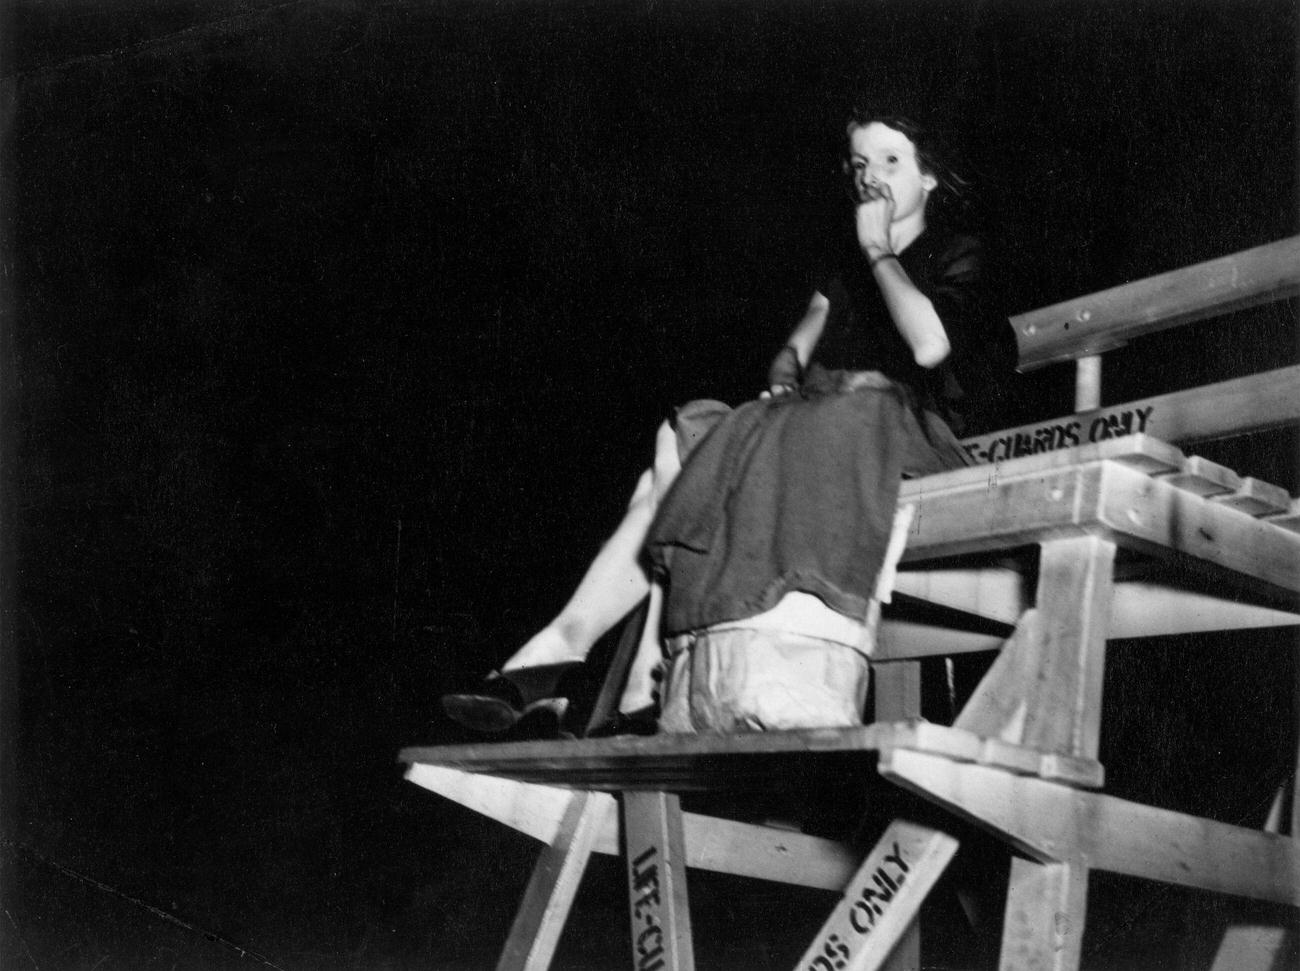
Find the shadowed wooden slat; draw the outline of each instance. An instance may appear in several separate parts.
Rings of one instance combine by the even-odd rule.
[[[674,735],[557,741],[477,743],[467,745],[407,748],[398,755],[401,762],[432,764],[558,786],[599,789],[608,791],[665,789],[679,791],[765,787],[793,782],[817,769],[809,754],[858,761],[858,772],[869,767],[868,756],[885,742],[910,736],[908,726],[875,725],[858,728],[720,735]]]
[[[878,751],[900,747],[942,755],[963,762],[998,765],[1015,773],[1029,773],[1081,786],[1101,785],[1101,766],[1089,759],[1073,759],[1016,746],[996,746],[970,732],[920,721],[877,723],[856,728],[699,735],[663,735],[644,737],[496,743],[406,748],[398,756],[402,763],[433,765],[559,787],[614,791],[663,789],[673,791],[796,790],[828,772],[866,772]]]

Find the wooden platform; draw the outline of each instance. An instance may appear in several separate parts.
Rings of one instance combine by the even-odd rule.
[[[1171,625],[1269,626],[1300,622],[1300,535],[1289,526],[1291,498],[1275,487],[1244,478],[1140,433],[1087,446],[953,471],[905,483],[899,500],[917,506],[898,584],[902,602],[882,630],[880,662],[962,650],[1002,648],[1001,694],[987,690],[952,728],[919,722],[879,723],[855,729],[594,739],[559,742],[488,743],[403,749],[400,760],[573,789],[612,791],[705,791],[793,787],[829,768],[861,772],[883,751],[908,750],[1080,787],[1100,787],[1104,775],[1094,753],[1102,647],[1107,636],[1168,633]],[[1143,569],[1127,596],[1112,576],[1115,551],[1146,559],[1185,579],[1198,574],[1202,582],[1188,591],[1162,584]],[[961,564],[961,557],[1042,547],[1035,603],[1021,570]],[[925,603],[993,625],[978,633],[906,619],[908,603]],[[1026,673],[1041,666],[1061,688],[1059,698],[1038,696],[1041,680]],[[1015,714],[1016,704],[1030,707],[1029,721]],[[1065,624],[1072,642],[1053,641]],[[1075,723],[1066,725],[1065,707],[1075,711]]]
[[[1076,360],[1075,414],[966,439],[961,444],[975,466],[902,483],[899,502],[915,506],[904,556],[872,656],[877,724],[852,729],[413,747],[399,753],[410,779],[545,843],[497,971],[538,971],[548,966],[588,855],[623,851],[627,861],[633,965],[642,971],[687,971],[694,966],[684,877],[687,866],[844,892],[839,904],[798,965],[832,971],[899,971],[920,966],[918,905],[956,847],[945,833],[896,820],[864,860],[857,848],[786,830],[681,811],[678,791],[808,789],[829,773],[840,779],[889,782],[995,834],[1012,849],[999,964],[1001,971],[1076,971],[1081,963],[1090,871],[1100,870],[1283,905],[1300,907],[1300,799],[1279,790],[1265,832],[1132,802],[1104,793],[1098,756],[1107,640],[1300,625],[1300,502],[1278,486],[1246,476],[1174,446],[1300,423],[1300,365],[1102,407],[1100,352],[1165,328],[1300,293],[1300,236],[1014,317],[1021,370]],[[996,651],[992,664],[949,728],[920,721],[920,657]],[[1240,927],[1228,932],[1213,971],[1277,971],[1287,936],[1283,928]]]
[[[903,483],[899,501],[918,505],[903,562],[914,565],[970,553],[992,553],[1063,537],[1089,535],[1106,539],[1124,550],[1206,576],[1242,592],[1241,597],[1291,610],[1300,607],[1300,535],[1292,527],[1292,501],[1283,489],[1250,478],[1220,476],[1218,488],[1206,487],[1208,462],[1141,433],[1065,452],[1048,452],[986,466],[970,467]]]
[[[1101,766],[1096,762],[1051,754],[980,737],[959,729],[915,721],[877,724],[856,728],[729,734],[673,735],[405,748],[399,755],[400,762],[426,764],[571,789],[610,791],[746,791],[799,788],[801,781],[831,767],[863,774],[882,750],[904,749],[940,755],[961,763],[978,764],[1081,786],[1099,787],[1103,781]]]

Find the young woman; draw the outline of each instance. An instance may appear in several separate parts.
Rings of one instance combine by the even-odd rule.
[[[769,370],[769,388],[760,399],[732,410],[716,402],[695,402],[680,409],[673,427],[660,427],[654,468],[643,476],[624,520],[589,569],[564,610],[473,694],[445,696],[448,715],[475,729],[501,732],[529,709],[561,710],[563,701],[554,697],[558,677],[645,596],[664,608],[661,624],[649,624],[621,706],[626,713],[650,708],[662,633],[671,659],[662,727],[670,731],[729,730],[855,723],[865,694],[878,582],[894,528],[899,480],[965,464],[956,436],[980,398],[993,394],[1015,364],[1014,338],[990,284],[979,242],[931,223],[932,198],[960,190],[926,130],[901,116],[856,115],[848,122],[845,166],[852,197],[852,227],[837,238],[803,316]],[[785,689],[818,670],[807,693]],[[706,683],[735,691],[723,699],[705,690]],[[772,701],[774,683],[792,699]],[[642,567],[647,552],[657,583]]]

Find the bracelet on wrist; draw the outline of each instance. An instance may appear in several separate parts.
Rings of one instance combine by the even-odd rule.
[[[872,258],[869,257],[868,263],[869,269],[874,269],[877,264],[885,260],[890,259],[898,260],[897,254],[893,252],[884,252]]]

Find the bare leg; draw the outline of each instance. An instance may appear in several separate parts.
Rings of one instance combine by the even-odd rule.
[[[653,582],[649,592],[649,603],[636,654],[632,660],[618,709],[624,713],[640,711],[652,707],[656,703],[655,693],[656,673],[660,668],[663,657],[659,631],[663,600],[663,588],[658,582]]]
[[[502,665],[502,670],[583,659],[601,636],[608,631],[649,593],[650,581],[640,562],[640,554],[653,514],[653,472],[647,469],[638,482],[626,514],[613,534],[601,548],[560,613]]]
[[[657,431],[654,466],[641,475],[624,518],[592,562],[571,597],[557,616],[502,665],[502,671],[584,658],[597,641],[651,592],[651,583],[641,563],[641,551],[660,500],[680,470],[675,433],[666,422]],[[662,599],[662,591],[651,601],[651,609],[637,655],[632,665],[622,707],[630,711],[651,703],[652,673],[660,658],[658,635],[658,604]]]
[[[654,703],[655,675],[660,668],[663,659],[660,629],[664,595],[663,587],[655,580],[650,587],[648,608],[636,655],[633,659],[619,707],[622,712],[633,712],[651,707]],[[665,423],[658,429],[652,480],[652,515],[681,469],[680,459],[675,432]]]

